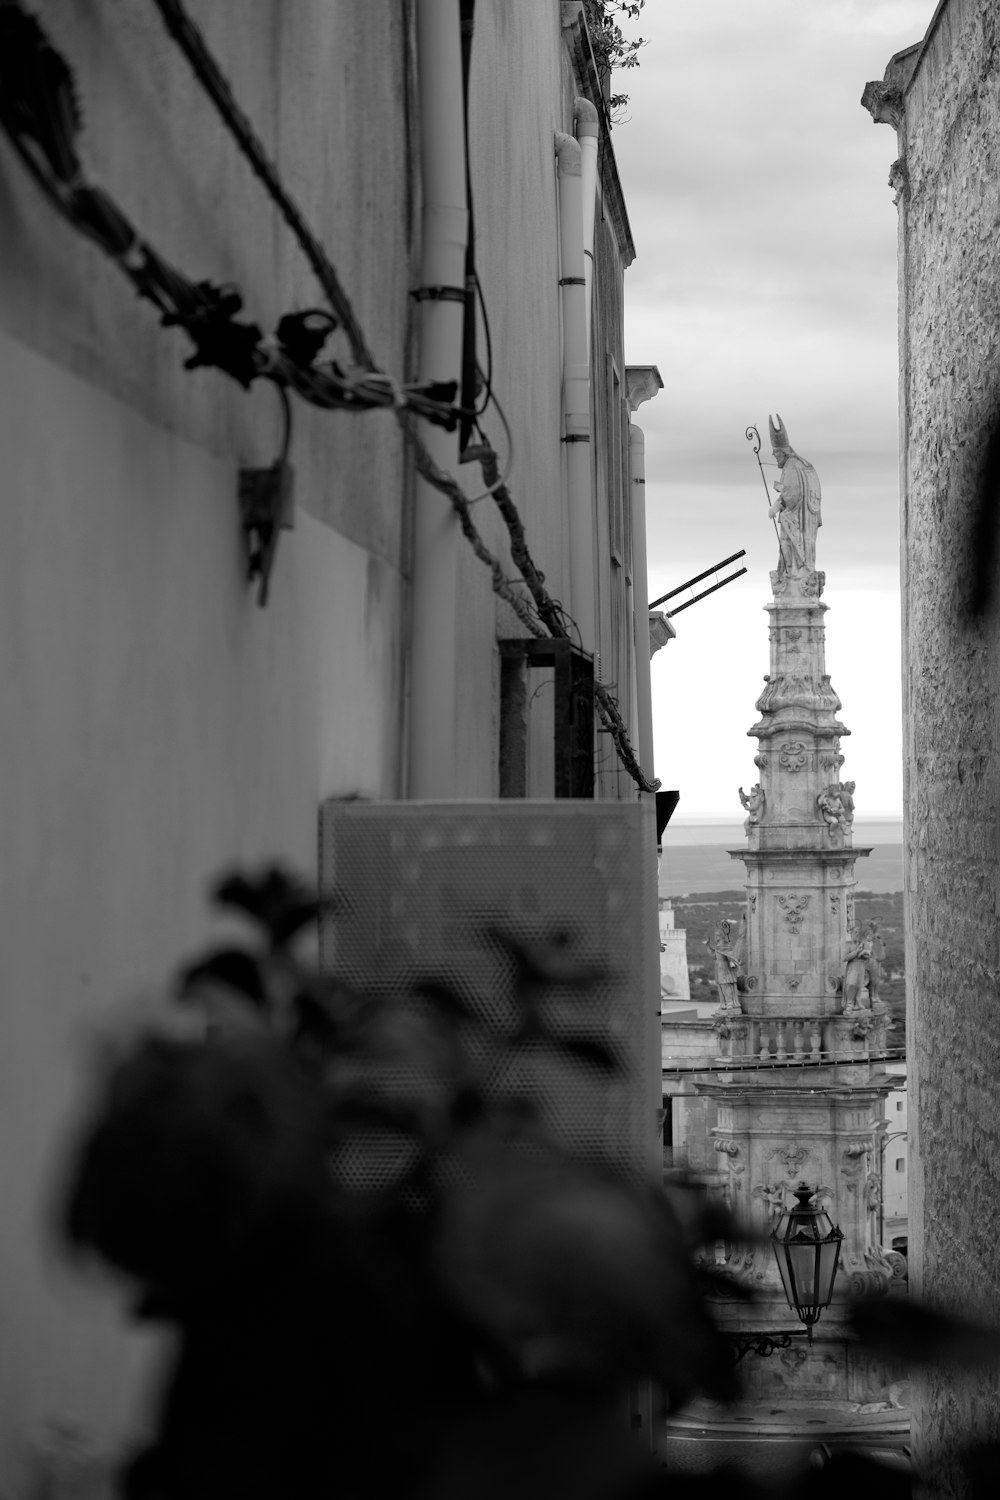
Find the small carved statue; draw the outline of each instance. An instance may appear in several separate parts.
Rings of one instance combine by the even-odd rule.
[[[821,523],[821,488],[814,466],[793,451],[783,421],[778,414],[776,423],[768,417],[772,451],[782,475],[773,485],[778,497],[769,510],[769,515],[776,520],[779,528],[779,554],[778,573],[784,575],[793,572],[813,572],[815,567],[816,534]]]
[[[739,923],[726,919],[721,920],[717,925],[713,937],[706,945],[715,956],[715,981],[719,993],[720,1009],[723,1013],[742,1013],[738,993],[738,980],[742,973],[746,947],[746,918],[744,914]]]
[[[818,794],[816,800],[817,807],[823,819],[831,831],[840,827],[843,809],[836,783]]]
[[[765,794],[759,782],[751,788],[749,794],[745,793],[741,785],[738,789],[741,802],[748,814],[744,824],[745,833],[749,834],[752,826],[760,821],[764,806]]]
[[[768,1222],[773,1222],[779,1219],[784,1210],[787,1196],[787,1191],[783,1185],[779,1184],[774,1186],[765,1186],[757,1190],[763,1202],[765,1217]]]
[[[865,1202],[866,1212],[870,1214],[877,1214],[882,1203],[882,1191],[879,1176],[875,1173],[868,1173],[865,1182]]]
[[[853,780],[845,783],[833,782],[817,795],[816,803],[822,817],[831,831],[838,828],[846,833],[852,827],[854,815],[854,802],[853,793],[855,786]]]
[[[838,784],[841,802],[844,809],[844,818],[847,825],[853,824],[855,807],[853,795],[857,784],[852,780]]]
[[[881,1009],[879,990],[882,974],[882,961],[886,952],[877,921],[872,920],[867,923],[866,933],[869,949],[868,972],[868,982],[869,1000],[873,1009]]]
[[[845,969],[843,981],[843,1010],[845,1014],[861,1009],[861,999],[869,974],[869,965],[871,954],[871,933],[862,934],[856,923],[852,928],[845,959]]]

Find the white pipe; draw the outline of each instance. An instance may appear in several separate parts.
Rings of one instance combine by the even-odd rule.
[[[654,757],[648,607],[645,483],[644,432],[631,422],[629,428],[629,458],[631,482],[632,562],[635,656],[639,759],[646,778],[653,779]]]
[[[585,97],[575,99],[575,132],[581,149],[583,222],[586,289],[586,327],[588,352],[591,343],[593,290],[595,225],[599,142],[599,118],[597,108]]]
[[[563,400],[569,516],[571,613],[579,629],[584,650],[596,652],[596,585],[594,563],[594,528],[590,439],[590,387],[586,324],[586,295],[583,234],[581,147],[568,133],[556,132],[559,198],[559,221],[563,330]]]
[[[458,590],[461,538],[457,521],[445,497],[418,476],[416,481],[412,568],[408,793],[412,798],[443,798],[459,796],[456,761]],[[419,0],[416,8],[421,166],[423,204],[420,287],[464,289],[468,213],[465,184],[464,125],[459,0]],[[464,307],[461,301],[431,298],[422,301],[419,371],[421,380],[456,380],[460,374]],[[457,462],[457,438],[427,423],[422,424],[422,438],[438,465],[451,470]]]

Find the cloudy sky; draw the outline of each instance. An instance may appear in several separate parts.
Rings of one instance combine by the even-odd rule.
[[[761,457],[768,462],[767,413],[781,413],[795,448],[816,466],[824,493],[816,562],[827,573],[827,663],[850,730],[843,775],[856,780],[859,818],[901,809],[897,480],[896,213],[886,176],[896,153],[892,129],[876,125],[858,103],[866,80],[880,78],[891,55],[921,39],[935,10],[934,0],[648,0],[640,19],[625,29],[649,39],[638,68],[615,78],[631,100],[612,137],[638,254],[626,277],[626,355],[629,363],[658,365],[665,389],[637,415],[646,435],[650,597],[655,597],[743,547],[749,574],[677,616],[677,638],[652,660],[657,776],[682,792],[677,817],[742,816],[735,788],[753,783],[756,743],[746,737],[768,662],[766,604],[778,551],[759,470],[743,431],[754,422],[765,438]]]

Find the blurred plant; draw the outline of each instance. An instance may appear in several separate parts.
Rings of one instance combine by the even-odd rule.
[[[614,1073],[617,1053],[593,1013],[594,969],[579,962],[565,933],[527,948],[493,926],[480,935],[497,960],[507,1003],[497,1006],[434,975],[418,980],[408,1001],[352,989],[316,967],[303,950],[321,905],[307,889],[275,868],[253,877],[234,872],[215,888],[216,903],[248,922],[250,941],[209,952],[180,972],[175,999],[201,1027],[145,1034],[113,1059],[70,1178],[64,1230],[76,1251],[93,1253],[137,1285],[136,1317],[162,1319],[179,1329],[178,1352],[162,1393],[153,1443],[131,1461],[122,1479],[126,1500],[310,1500],[325,1493],[355,1500],[552,1500],[652,1500],[657,1495],[744,1498],[765,1492],[734,1472],[668,1477],[625,1431],[623,1392],[629,1381],[652,1378],[673,1410],[700,1392],[721,1401],[737,1394],[729,1348],[712,1323],[695,1252],[736,1231],[687,1182],[660,1189],[573,1153],[545,1123],[544,1100],[531,1088],[532,1060],[547,1049],[568,1064]],[[856,1335],[874,1352],[919,1362],[997,1363],[1000,1339],[927,1309],[895,1300],[856,1308]],[[910,1479],[861,1454],[832,1453],[780,1491],[790,1500],[853,1491],[857,1499],[910,1494]],[[992,1449],[968,1452],[969,1494],[986,1495]]]
[[[175,1323],[183,1338],[160,1408],[157,1441],[130,1466],[124,1492],[135,1500],[340,1494],[374,1496],[448,1492],[443,1475],[459,1472],[483,1495],[482,1452],[504,1453],[513,1496],[553,1491],[555,1450],[576,1449],[576,1494],[617,1495],[652,1477],[619,1417],[626,1382],[652,1376],[675,1407],[700,1390],[723,1399],[735,1393],[728,1355],[699,1295],[692,1251],[721,1228],[685,1209],[682,1218],[657,1188],[573,1155],[546,1125],[529,1066],[542,1050],[611,1075],[617,1054],[588,1005],[597,972],[577,961],[564,933],[529,948],[490,926],[481,933],[509,987],[508,1004],[486,1006],[435,975],[419,980],[409,1001],[356,991],[316,968],[299,950],[320,906],[311,893],[277,869],[259,875],[229,874],[215,889],[216,902],[249,923],[249,942],[210,951],[180,973],[176,999],[204,1016],[203,1036],[145,1035],[113,1063],[74,1170],[66,1214],[68,1241],[132,1278],[138,1287],[137,1315]]]

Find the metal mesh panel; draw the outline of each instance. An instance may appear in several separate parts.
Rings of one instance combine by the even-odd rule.
[[[497,1086],[530,1092],[540,1103],[543,1117],[564,1141],[586,1156],[610,1157],[626,1168],[646,1174],[658,1166],[656,1112],[660,1102],[659,1024],[653,808],[638,804],[571,802],[368,803],[329,801],[321,809],[320,864],[322,892],[340,897],[338,913],[324,919],[320,943],[323,965],[351,984],[408,998],[416,978],[434,977],[455,987],[485,1015],[503,1027],[512,1020],[513,962],[503,946],[483,935],[495,927],[524,945],[557,940],[564,955],[604,971],[584,1001],[572,986],[553,986],[546,996],[546,1015],[552,1029],[593,1030],[609,1038],[622,1070],[610,1078],[595,1065],[568,1061],[544,1046],[531,1050]]]

